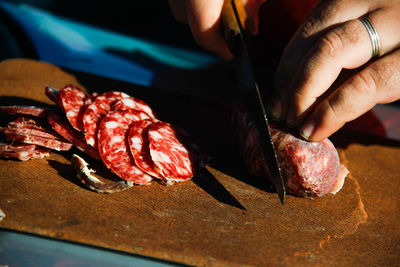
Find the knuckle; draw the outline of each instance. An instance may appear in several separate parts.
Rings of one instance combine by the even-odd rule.
[[[317,52],[321,53],[323,55],[328,56],[333,58],[337,57],[339,50],[340,52],[343,48],[344,42],[342,35],[340,26],[337,29],[333,30],[321,37],[321,38],[317,44]]]
[[[375,72],[373,70],[365,69],[354,76],[351,82],[352,87],[356,90],[359,94],[368,96],[371,98],[375,97],[375,96],[377,92],[377,81]]]
[[[319,20],[317,19],[319,18],[312,17],[308,17],[310,18],[306,18],[300,30],[300,36],[304,38],[311,37],[309,36],[313,35]]]

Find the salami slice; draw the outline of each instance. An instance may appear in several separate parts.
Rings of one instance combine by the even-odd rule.
[[[83,115],[83,122],[85,133],[85,139],[88,144],[93,147],[97,148],[97,134],[100,123],[103,117],[111,110],[111,106],[118,100],[130,96],[122,92],[118,92],[113,91],[107,92],[100,95],[95,98],[94,102],[87,106]]]
[[[130,128],[128,136],[128,140],[130,151],[137,166],[145,172],[157,178],[163,179],[162,175],[157,172],[154,167],[154,164],[151,158],[149,147],[148,132],[153,121],[147,120],[141,120],[133,122]]]
[[[34,106],[21,106],[13,105],[11,106],[0,106],[0,112],[12,115],[29,115],[31,116],[45,118],[47,114],[47,110],[48,109]]]
[[[71,143],[58,140],[51,138],[44,137],[35,135],[30,134],[29,132],[28,134],[15,131],[9,129],[5,131],[7,138],[7,139],[13,142],[18,142],[30,144],[34,144],[38,145],[59,151],[64,151],[68,150],[72,147]]]
[[[97,150],[90,146],[86,144],[83,135],[79,132],[73,129],[65,119],[61,116],[55,112],[50,112],[48,118],[50,124],[55,131],[78,148],[79,149],[95,159],[100,159],[99,155]]]
[[[85,100],[87,97],[86,93],[80,89],[72,85],[68,85],[59,91],[59,96],[58,101],[61,106],[60,106],[65,112],[68,119],[71,124],[75,129],[80,131],[84,131],[83,121],[82,120],[85,104]]]
[[[150,152],[151,157],[158,172],[162,174],[167,180],[182,181],[192,178],[195,170],[195,165],[190,155],[188,148],[184,146],[181,141],[179,135],[174,127],[166,122],[159,121],[152,124],[148,133]]]
[[[340,164],[339,157],[334,145],[326,138],[320,142],[308,142],[291,132],[276,128],[271,128],[271,135],[277,154],[286,188],[291,194],[302,197],[311,198],[320,197],[330,193],[334,194],[340,190],[349,171],[344,166]],[[268,167],[265,162],[261,145],[258,138],[259,134],[249,114],[242,108],[238,108],[234,113],[234,119],[239,137],[239,143],[241,147],[243,158],[250,173],[256,176],[270,178]]]
[[[11,158],[17,159],[22,161],[26,161],[33,158],[39,159],[41,158],[48,157],[49,155],[49,151],[51,151],[47,148],[37,147],[39,146],[29,144],[7,143],[0,143],[0,157]]]
[[[129,98],[124,98],[119,100],[112,106],[112,110],[122,110],[120,111],[129,110],[136,110],[141,111],[147,113],[150,117],[154,119],[156,118],[150,106],[143,101],[139,99],[132,97],[127,97]]]
[[[125,180],[134,182],[136,184],[145,185],[149,184],[152,179],[152,177],[144,172],[138,167],[136,166],[132,157],[129,152],[129,149],[127,139],[128,132],[131,124],[135,121],[141,120],[145,113],[137,111],[136,112],[120,111],[110,111],[103,119],[100,125],[98,135],[98,147],[100,156],[103,162],[107,167],[121,178]]]

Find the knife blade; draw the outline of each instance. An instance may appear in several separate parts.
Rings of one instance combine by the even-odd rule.
[[[246,38],[244,28],[246,20],[246,14],[241,0],[225,0],[222,12],[222,16],[225,38],[231,51],[235,55],[236,67],[236,77],[238,86],[241,96],[244,100],[257,129],[259,133],[259,140],[263,149],[264,158],[270,172],[272,182],[282,204],[284,203],[286,191],[275,148],[271,136],[270,128],[265,107],[260,92],[260,90],[255,79],[247,48]]]

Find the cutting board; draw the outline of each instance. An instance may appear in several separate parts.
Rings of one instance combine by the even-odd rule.
[[[400,143],[371,136],[340,132],[331,138],[337,147],[342,161],[351,171],[340,193],[312,200],[288,196],[283,207],[280,203],[277,196],[265,182],[246,173],[233,140],[234,135],[229,126],[229,105],[220,99],[170,92],[155,88],[148,88],[82,73],[69,71],[47,63],[23,59],[4,61],[0,63],[0,105],[21,104],[48,106],[53,104],[44,94],[45,85],[60,88],[67,84],[72,83],[89,92],[112,90],[124,91],[149,103],[162,119],[185,128],[212,158],[208,166],[190,181],[167,187],[156,182],[148,186],[136,186],[128,190],[112,194],[100,194],[89,190],[79,182],[70,162],[71,155],[80,151],[74,150],[67,152],[52,152],[49,158],[21,162],[16,160],[0,159],[0,207],[7,216],[0,222],[0,227],[65,240],[192,265],[229,266],[241,265],[318,266],[334,265],[341,266],[391,265],[398,264],[400,257],[400,200],[398,193],[400,186]],[[3,125],[11,118],[2,115],[0,121]],[[107,180],[109,174],[104,170],[101,176]]]

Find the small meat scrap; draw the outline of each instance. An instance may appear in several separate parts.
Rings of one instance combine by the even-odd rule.
[[[100,156],[105,166],[121,178],[125,180],[134,182],[135,184],[146,185],[150,183],[152,179],[152,177],[138,168],[129,152],[127,137],[130,126],[133,122],[145,119],[149,119],[148,115],[145,113],[137,111],[111,111],[102,119],[98,133],[98,147]]]
[[[82,121],[85,105],[85,99],[87,98],[87,94],[80,89],[72,85],[67,85],[59,91],[58,103],[62,106],[59,107],[65,112],[67,118],[73,127],[75,129],[79,131],[84,131],[83,120]]]
[[[27,115],[37,117],[45,118],[47,114],[47,109],[45,108],[33,106],[23,106],[13,105],[11,106],[0,106],[0,112],[3,113],[13,115]]]
[[[71,143],[50,138],[38,136],[36,135],[19,133],[15,131],[10,130],[6,130],[5,133],[7,137],[7,139],[13,142],[17,142],[29,144],[34,144],[52,149],[59,151],[65,151],[71,149],[72,145]]]
[[[87,154],[93,158],[100,159],[99,155],[97,150],[92,147],[87,145],[81,132],[74,130],[66,120],[61,116],[55,112],[50,112],[48,118],[49,123],[54,130],[55,131],[68,141],[75,145],[79,149]]]
[[[132,123],[128,134],[128,140],[130,151],[137,166],[145,172],[157,178],[163,179],[163,176],[155,170],[154,163],[151,158],[149,146],[148,132],[152,124],[152,120],[140,120]]]
[[[88,164],[84,159],[73,153],[71,161],[73,166],[77,172],[79,178],[82,183],[86,185],[89,189],[94,191],[98,193],[113,193],[125,190],[130,188],[133,186],[133,182],[124,180],[109,182],[105,183],[99,179],[94,175],[95,171],[91,169],[89,169]]]
[[[88,144],[93,147],[97,148],[97,135],[99,126],[103,117],[111,110],[111,106],[118,100],[123,98],[130,97],[126,93],[113,91],[110,91],[97,96],[93,102],[87,106],[83,115],[83,122],[85,134],[85,139]]]
[[[190,154],[190,150],[182,142],[182,138],[171,124],[165,122],[159,121],[152,124],[148,132],[149,144],[151,158],[154,163],[155,168],[158,173],[162,174],[163,177],[168,180],[181,181],[187,180],[193,177],[196,169],[196,164]]]
[[[277,154],[278,159],[287,191],[294,195],[307,198],[311,198],[320,197],[330,193],[334,194],[341,189],[348,171],[344,166],[340,164],[339,157],[334,146],[327,138],[320,142],[309,142],[290,132],[275,128],[271,128],[271,135]],[[268,167],[264,160],[262,147],[259,141],[259,134],[257,129],[249,114],[242,107],[234,111],[233,122],[239,135],[239,144],[242,152],[242,156],[250,173],[259,177],[270,177]]]
[[[10,158],[17,159],[22,161],[26,161],[33,158],[38,159],[44,158],[49,156],[50,149],[46,148],[45,148],[30,144],[16,143],[10,143],[12,142],[7,143],[1,142],[0,145],[0,157]]]
[[[112,110],[118,110],[122,111],[129,110],[136,110],[144,112],[148,114],[152,119],[156,118],[150,106],[143,101],[137,98],[131,97],[126,97],[128,98],[123,98],[119,100],[112,106]]]

